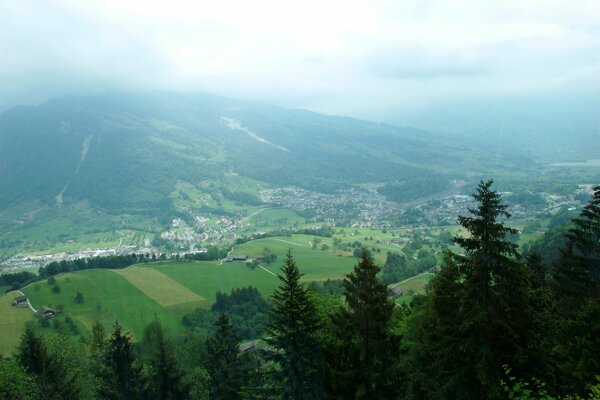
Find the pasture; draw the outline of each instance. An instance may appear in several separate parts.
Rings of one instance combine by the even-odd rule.
[[[46,306],[56,309],[62,308],[63,312],[75,320],[86,335],[95,321],[101,322],[108,331],[117,319],[136,338],[140,338],[144,328],[153,318],[158,318],[166,329],[173,333],[181,330],[181,320],[170,313],[156,301],[149,297],[134,285],[112,270],[98,269],[94,269],[56,275],[56,283],[60,288],[60,293],[53,293],[52,286],[45,281],[40,281],[22,290],[30,299],[31,303],[36,309],[42,306]],[[84,302],[80,304],[75,303],[75,297],[78,291],[84,295]]]
[[[17,292],[10,292],[0,296],[0,355],[5,356],[11,355],[18,344],[25,329],[25,323],[35,317],[29,308],[18,308],[13,305],[13,299],[21,294]]]
[[[277,255],[277,260],[270,264],[260,263],[263,268],[242,263],[231,263],[215,261],[171,261],[136,265],[122,270],[92,269],[56,275],[56,284],[61,288],[58,292],[45,280],[34,283],[23,289],[35,308],[45,306],[62,310],[58,319],[63,321],[66,316],[71,317],[83,335],[88,336],[95,320],[101,323],[110,332],[115,321],[119,321],[126,330],[131,332],[134,339],[140,338],[146,325],[156,318],[162,323],[166,331],[173,335],[183,332],[182,316],[198,308],[208,308],[214,303],[216,291],[229,292],[235,288],[254,286],[267,298],[280,283],[279,279],[273,275],[279,273],[289,247],[305,281],[320,281],[328,279],[341,279],[352,270],[358,260],[347,253],[334,249],[321,250],[320,244],[313,249],[314,235],[291,235],[261,239],[245,243],[235,247],[231,254],[246,254],[253,258],[260,256],[266,247]],[[19,341],[26,321],[34,319],[29,309],[16,309],[11,306],[13,295],[2,295],[0,299],[0,352],[9,353]],[[399,284],[406,290],[421,291],[429,277],[424,275]],[[84,295],[84,302],[79,304],[74,301],[78,291]],[[322,243],[331,243],[331,239],[319,238]],[[403,302],[410,298],[406,293]]]
[[[389,285],[390,289],[402,289],[404,294],[401,296],[396,298],[396,303],[401,304],[408,304],[413,298],[415,294],[423,294],[425,291],[425,287],[433,277],[435,275],[431,273],[424,273],[419,275],[418,275],[397,283]]]
[[[329,279],[341,278],[352,270],[358,260],[347,253],[331,249],[325,250],[321,250],[318,245],[316,250],[311,247],[314,236],[302,235],[293,235],[289,237],[277,237],[261,239],[245,243],[235,247],[232,254],[246,254],[253,258],[261,255],[263,249],[267,248],[277,255],[277,260],[269,265],[261,264],[265,268],[275,273],[278,273],[289,248],[292,248],[292,254],[300,271],[304,274],[303,280],[308,281],[319,281]],[[322,243],[327,243],[326,238],[318,238],[322,239]]]

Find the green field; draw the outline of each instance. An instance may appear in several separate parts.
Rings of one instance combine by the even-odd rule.
[[[259,266],[216,261],[180,262],[163,262],[137,265],[121,270],[93,269],[57,275],[56,280],[61,292],[54,293],[50,284],[45,280],[30,285],[23,290],[35,308],[46,306],[63,310],[59,318],[62,322],[66,316],[72,317],[83,336],[88,335],[94,322],[99,320],[108,331],[117,319],[136,338],[140,337],[145,326],[155,318],[159,319],[166,330],[172,334],[183,333],[182,316],[198,308],[208,308],[213,304],[216,291],[229,292],[235,288],[254,286],[266,297],[281,283],[274,274],[279,273],[287,252],[290,247],[305,281],[320,281],[328,279],[341,279],[352,270],[358,260],[348,253],[333,249],[321,250],[320,245],[313,249],[314,235],[291,235],[261,239],[245,243],[235,247],[231,254],[246,254],[253,258],[260,255],[266,247],[277,255],[277,261]],[[33,319],[32,313],[25,309],[14,309],[10,304],[14,295],[2,295],[0,299],[6,309],[0,313],[0,337],[10,339],[3,339],[0,348],[7,352],[14,348],[23,330],[25,321]],[[420,291],[428,279],[427,274],[401,284],[405,291],[411,290]],[[83,304],[76,304],[74,300],[78,291],[84,294]],[[318,238],[322,243],[331,244],[332,239]]]
[[[315,238],[307,235],[293,235],[289,237],[277,237],[261,239],[245,243],[234,248],[233,254],[246,254],[253,258],[260,255],[264,248],[268,248],[278,256],[277,261],[269,265],[262,265],[267,269],[275,273],[279,273],[279,269],[289,248],[291,248],[293,256],[301,272],[305,274],[303,279],[307,281],[316,281],[330,279],[340,278],[351,271],[358,260],[341,251],[313,249],[310,242]],[[325,238],[321,238],[325,244],[330,241]]]
[[[82,333],[87,335],[95,321],[100,321],[108,331],[117,319],[136,338],[140,337],[145,326],[155,318],[159,319],[167,331],[175,334],[183,332],[182,316],[198,308],[208,308],[213,304],[216,291],[228,292],[235,288],[251,285],[257,287],[267,297],[280,283],[277,277],[260,267],[252,267],[242,263],[223,263],[215,262],[168,262],[136,265],[122,270],[92,269],[57,275],[56,280],[61,292],[54,293],[50,284],[45,280],[32,284],[23,290],[35,308],[46,306],[56,309],[62,307],[61,322],[67,314],[73,319]],[[310,236],[297,235],[290,238],[269,238],[245,244],[235,249],[253,255],[259,254],[266,246],[278,254],[277,261],[264,267],[270,271],[278,273],[289,245],[293,248],[295,258],[306,280],[322,280],[328,278],[340,278],[351,270],[357,260],[349,256],[339,257],[332,251],[313,250],[309,245]],[[0,314],[0,335],[3,339],[0,348],[4,352],[10,352],[18,341],[24,328],[25,321],[33,319],[32,313],[26,309],[15,309],[10,305],[14,295],[4,295],[0,298],[5,309]],[[78,291],[84,294],[84,304],[77,304],[74,300]]]
[[[17,292],[11,292],[0,296],[0,355],[5,356],[11,355],[18,344],[25,329],[25,323],[34,318],[32,311],[28,308],[17,308],[13,306],[13,299],[21,294]]]
[[[411,301],[415,294],[420,294],[424,293],[426,286],[433,277],[435,275],[431,273],[424,273],[408,279],[399,283],[388,286],[392,289],[402,289],[404,293],[402,296],[396,298],[396,302],[400,304],[401,303],[407,304]]]
[[[82,326],[88,332],[95,321],[99,321],[108,329],[117,320],[136,337],[140,336],[147,323],[157,317],[166,329],[172,332],[179,331],[181,327],[181,320],[169,312],[156,301],[149,297],[113,270],[93,269],[57,275],[56,280],[61,289],[60,293],[53,293],[51,285],[44,281],[29,286],[23,290],[30,299],[32,304],[36,309],[42,306],[47,306],[56,309],[61,303],[65,312]],[[76,304],[74,301],[77,291],[84,294],[84,304]]]

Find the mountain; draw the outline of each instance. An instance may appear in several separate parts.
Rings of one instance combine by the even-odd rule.
[[[432,190],[445,190],[450,179],[464,178],[467,174],[489,174],[496,168],[516,170],[529,163],[526,158],[505,156],[500,160],[458,139],[411,128],[404,128],[343,117],[328,116],[303,110],[293,110],[255,102],[233,100],[206,94],[149,93],[144,94],[109,93],[97,96],[57,98],[37,107],[17,106],[0,115],[0,211],[34,199],[48,206],[64,206],[85,200],[98,207],[113,211],[170,209],[173,200],[170,196],[178,182],[187,182],[199,190],[223,181],[225,176],[239,176],[242,182],[236,187],[221,187],[231,199],[257,200],[243,183],[253,182],[262,187],[295,186],[322,192],[330,192],[356,184],[373,183],[396,184],[419,180],[424,187],[431,183]]]

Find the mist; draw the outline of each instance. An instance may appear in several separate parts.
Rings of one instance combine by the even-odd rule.
[[[595,1],[506,1],[501,3],[475,4],[471,2],[415,1],[344,1],[287,3],[274,1],[242,2],[157,2],[135,1],[81,2],[66,0],[46,2],[3,2],[0,6],[0,46],[3,57],[0,67],[0,111],[19,104],[38,104],[58,95],[95,93],[112,90],[138,91],[143,90],[198,91],[238,98],[260,100],[295,108],[450,131],[456,130],[440,119],[433,125],[431,115],[453,114],[457,104],[510,104],[517,109],[551,102],[559,108],[565,97],[578,108],[587,104],[600,86],[600,4]],[[479,115],[474,108],[463,106],[464,119]],[[586,115],[591,127],[596,123],[592,115]],[[503,107],[489,108],[501,113]]]

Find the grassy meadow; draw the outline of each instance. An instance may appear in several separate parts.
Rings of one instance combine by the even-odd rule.
[[[25,329],[25,323],[34,318],[32,311],[28,308],[17,308],[13,306],[13,299],[21,294],[17,292],[10,292],[0,296],[0,356],[6,356],[11,355],[20,340],[21,336]]]
[[[388,286],[392,289],[402,289],[404,293],[402,296],[396,298],[396,302],[399,304],[403,303],[408,304],[413,298],[415,294],[420,294],[424,293],[426,286],[433,277],[435,275],[431,273],[424,273],[395,284]]]

